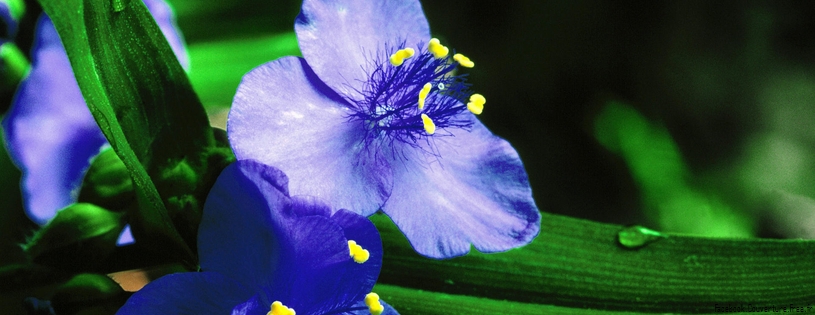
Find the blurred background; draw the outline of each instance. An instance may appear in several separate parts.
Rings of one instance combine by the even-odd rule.
[[[527,1],[423,1],[423,6],[433,33],[447,46],[472,58],[477,67],[466,70],[474,89],[489,100],[480,119],[496,134],[511,142],[524,161],[539,209],[546,212],[617,224],[639,224],[658,230],[711,236],[800,238],[815,238],[815,129],[811,124],[815,115],[815,2],[807,1]],[[225,1],[170,0],[176,11],[179,25],[185,35],[192,60],[190,76],[215,125],[222,125],[241,76],[254,67],[284,55],[298,54],[292,22],[299,11],[300,1],[241,0]],[[18,172],[3,151],[0,155],[0,264],[22,259],[18,245],[36,227],[22,214]],[[17,40],[27,53],[34,21],[30,16],[22,25]],[[6,92],[0,108],[4,114],[12,97]],[[29,13],[38,11],[36,3],[27,1]]]

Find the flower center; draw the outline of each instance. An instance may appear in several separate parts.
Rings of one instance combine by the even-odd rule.
[[[447,135],[441,131],[449,128],[468,128],[472,126],[471,118],[459,114],[468,110],[476,115],[482,113],[485,98],[479,94],[472,94],[466,81],[466,75],[457,75],[453,73],[459,65],[472,69],[474,63],[464,55],[456,54],[450,56],[448,48],[440,44],[438,39],[432,38],[424,48],[421,44],[415,49],[404,45],[395,51],[388,51],[372,64],[373,68],[361,91],[362,99],[352,101],[352,112],[349,119],[362,121],[366,131],[366,144],[383,139],[400,141],[415,146],[417,141],[436,135]]]

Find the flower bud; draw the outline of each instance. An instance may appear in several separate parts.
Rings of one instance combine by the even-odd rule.
[[[133,183],[126,166],[112,149],[106,149],[94,159],[84,177],[82,187],[79,194],[78,201],[85,203],[91,203],[113,211],[122,211],[135,203],[135,193]]]

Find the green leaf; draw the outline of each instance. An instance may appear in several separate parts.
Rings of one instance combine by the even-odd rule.
[[[196,226],[201,213],[195,202],[190,203],[188,193],[200,198],[210,187],[203,181],[186,186],[195,190],[181,192],[171,189],[172,194],[155,186],[150,177],[169,180],[172,189],[180,178],[186,181],[187,169],[196,174],[209,174],[206,153],[215,143],[206,115],[184,72],[162,34],[143,3],[136,0],[41,0],[44,11],[51,17],[65,47],[81,90],[92,113],[113,148],[127,167],[136,189],[139,209],[130,213],[134,236],[141,242],[156,244],[156,248],[192,266],[196,264],[195,245]],[[176,201],[168,209],[167,204],[171,199]],[[171,170],[185,170],[179,175]]]
[[[125,302],[129,298],[130,294],[126,292],[114,281],[105,275],[85,273],[86,274],[79,274],[75,276],[56,290],[51,300],[54,309],[57,314],[108,314],[113,315]]]
[[[630,238],[636,229],[653,236],[656,232],[641,228],[631,228],[542,213],[540,235],[530,245],[503,253],[487,254],[472,252],[466,256],[447,260],[434,260],[418,256],[392,222],[384,215],[371,216],[383,237],[385,256],[379,282],[451,294],[473,295],[493,299],[578,308],[640,312],[715,313],[717,305],[783,306],[788,304],[815,306],[815,240],[730,239],[695,237],[663,233],[636,246],[622,246],[620,239]]]
[[[393,307],[402,315],[441,315],[456,314],[479,315],[507,314],[518,315],[580,315],[584,314],[607,315],[647,315],[656,313],[629,311],[615,311],[526,303],[504,300],[498,300],[472,296],[448,294],[382,284],[377,284],[373,289],[382,299]],[[759,312],[757,308],[750,311],[747,305],[743,306],[744,311],[731,312],[722,309],[727,306],[722,303],[717,311],[715,304],[709,311],[699,314],[720,314],[725,312],[729,314],[752,314]],[[791,312],[811,312],[815,310],[807,305],[795,305]],[[777,309],[786,308],[790,312],[790,305],[775,305]]]
[[[79,271],[92,271],[99,267],[102,262],[114,249],[118,238],[124,226],[122,218],[123,214],[109,211],[91,204],[80,203],[69,206],[57,212],[56,216],[45,226],[35,234],[31,240],[24,247],[26,254],[36,263],[51,266],[62,270]]]

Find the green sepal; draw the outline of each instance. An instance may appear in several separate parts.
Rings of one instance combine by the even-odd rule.
[[[99,267],[103,260],[114,250],[117,240],[125,225],[123,218],[124,214],[110,211],[94,205],[85,203],[77,203],[69,206],[57,212],[56,216],[34,235],[28,243],[24,245],[24,249],[29,258],[35,263],[49,266],[63,270],[74,271],[92,271]]]
[[[85,203],[91,203],[112,211],[121,211],[130,207],[136,203],[136,197],[132,179],[125,165],[113,149],[106,149],[96,157],[93,160],[85,175],[78,198],[78,202]]]
[[[51,300],[52,305],[56,313],[61,315],[84,314],[108,314],[113,315],[126,301],[131,294],[125,291],[114,281],[105,275],[86,273],[84,274],[79,274],[75,276],[56,290]]]
[[[192,88],[186,75],[149,12],[141,1],[78,0],[40,0],[44,11],[51,17],[67,51],[75,75],[90,110],[111,145],[126,166],[132,178],[139,207],[128,213],[134,237],[138,241],[192,267],[196,265],[195,234],[200,214],[200,206],[211,184],[206,182],[177,186],[179,180],[186,181],[186,171],[207,176],[211,172],[205,152],[216,145],[203,108]],[[155,183],[153,179],[159,181],[168,179],[171,183]]]

